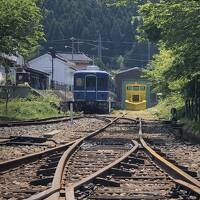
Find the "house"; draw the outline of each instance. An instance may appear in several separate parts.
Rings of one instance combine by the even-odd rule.
[[[65,85],[70,88],[73,86],[73,77],[75,70],[76,72],[75,64],[60,56],[56,54],[53,58],[50,54],[46,53],[46,54],[40,56],[36,58],[29,61],[28,64],[30,68],[36,70],[41,71],[50,75],[49,78],[49,84],[52,84],[52,80],[55,88],[56,85]],[[52,72],[53,70],[53,74],[52,76]]]
[[[22,84],[26,82],[30,83],[29,84],[32,88],[41,90],[48,89],[49,87],[49,74],[38,70],[33,69],[28,66],[28,64],[25,64],[23,68],[18,68],[16,74],[16,84]]]
[[[75,54],[67,53],[57,53],[58,56],[62,57],[62,58],[71,62],[75,63],[75,68],[78,70],[82,70],[86,69],[86,67],[93,64],[93,60],[83,53],[73,53]]]

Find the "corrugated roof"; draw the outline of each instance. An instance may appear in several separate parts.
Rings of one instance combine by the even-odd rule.
[[[117,74],[127,73],[126,72],[137,70],[135,71],[141,71],[142,69],[138,67],[133,67],[135,68],[131,68],[126,70],[121,71],[118,73]]]
[[[109,73],[105,71],[97,70],[78,70],[80,71],[76,71],[75,74],[86,73],[97,73],[108,74],[109,76]]]
[[[90,62],[93,60],[84,54],[82,53],[76,54],[78,53],[73,54],[73,57],[72,54],[66,53],[55,53],[58,55],[64,58],[65,59],[72,61],[85,61]]]

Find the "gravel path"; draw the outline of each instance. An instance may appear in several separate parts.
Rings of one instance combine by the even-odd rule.
[[[102,127],[107,123],[103,120],[92,118],[82,118],[80,119],[75,119],[73,125],[70,121],[53,124],[42,125],[32,126],[10,127],[0,128],[0,138],[3,138],[11,136],[28,136],[43,137],[45,133],[47,133],[55,130],[59,130],[60,132],[54,135],[52,139],[56,141],[58,144],[61,143],[66,143],[74,140],[84,136],[90,133],[98,128]],[[40,152],[50,147],[48,147],[26,146],[10,146],[0,145],[0,162],[26,155],[31,153]],[[49,142],[45,144],[47,144],[51,146],[55,146],[55,143],[51,142]]]
[[[172,129],[164,126],[157,126],[152,124],[152,126],[147,128],[144,128],[143,132],[145,136],[146,137],[154,135],[153,138],[155,138],[150,140],[154,143],[153,146],[160,149],[164,153],[170,158],[177,161],[177,163],[185,167],[189,167],[187,168],[192,171],[197,173],[198,178],[200,179],[200,144],[193,144],[180,139],[180,135]],[[158,139],[158,143],[161,141],[163,142],[158,145],[156,139],[157,138]]]

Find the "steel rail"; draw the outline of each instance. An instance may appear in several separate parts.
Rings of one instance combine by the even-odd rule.
[[[45,157],[46,156],[51,154],[56,151],[62,151],[69,147],[70,146],[74,143],[76,142],[76,140],[71,142],[70,142],[64,145],[58,146],[60,147],[55,147],[51,149],[46,150],[36,153],[31,154],[17,158],[3,162],[0,163],[0,172],[4,172],[9,170],[15,168],[19,167],[20,165],[30,163]]]
[[[73,141],[63,145],[46,150],[40,152],[34,153],[17,158],[2,162],[0,162],[0,172],[4,172],[14,168],[16,168],[23,164],[26,164],[37,160],[42,158],[47,155],[49,155],[53,152],[56,151],[60,151],[64,150],[76,142],[78,140],[75,140]],[[108,122],[111,122],[111,120],[108,120]],[[100,119],[102,118],[98,117],[96,117]],[[78,118],[79,117],[75,118],[78,119]],[[88,117],[87,115],[86,117]],[[80,116],[79,118],[81,118]]]
[[[55,172],[51,188],[45,191],[38,194],[34,195],[27,199],[25,200],[39,200],[47,198],[50,200],[50,199],[54,199],[54,200],[59,198],[59,192],[61,188],[61,183],[64,170],[66,163],[70,157],[76,150],[81,143],[86,139],[88,139],[94,136],[103,131],[108,127],[110,126],[116,121],[124,116],[125,115],[118,117],[117,117],[109,123],[102,128],[99,129],[93,132],[89,135],[81,138],[77,140],[76,141],[72,146],[68,149],[64,153],[59,161],[58,165]],[[52,192],[53,191],[55,192]]]
[[[149,154],[153,157],[153,161],[161,168],[169,174],[172,178],[174,182],[190,190],[199,195],[200,195],[200,182],[196,179],[185,172],[176,166],[165,159],[157,153],[150,147],[147,144],[144,140],[142,136],[143,135],[142,130],[142,121],[140,118],[140,124],[139,135],[140,141],[142,145]]]
[[[116,166],[126,159],[127,159],[128,155],[129,156],[133,153],[139,148],[139,144],[135,141],[133,139],[132,144],[134,145],[132,149],[125,154],[120,158],[113,162],[107,166],[106,166],[98,171],[89,176],[74,184],[69,187],[65,188],[66,190],[66,200],[75,200],[74,191],[81,186],[93,180],[97,177],[105,173],[110,169]]]
[[[70,119],[69,115],[68,117],[55,117],[44,119],[33,120],[21,121],[9,121],[4,123],[0,123],[0,127],[5,127],[22,126],[39,125],[46,124],[50,124],[62,122],[69,121]],[[85,117],[83,116],[75,116],[74,119],[79,119]]]

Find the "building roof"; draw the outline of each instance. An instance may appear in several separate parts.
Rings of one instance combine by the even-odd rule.
[[[135,68],[131,68],[126,70],[121,71],[117,74],[116,75],[116,80],[120,80],[129,79],[129,80],[134,79],[140,79],[147,80],[147,78],[143,76],[142,68],[137,67],[133,67]]]
[[[142,69],[138,67],[133,67],[135,68],[131,68],[126,70],[121,71],[118,73],[116,74],[122,74],[132,71],[142,71]]]
[[[68,67],[76,71],[78,69],[74,68],[76,67],[75,63],[72,62],[66,59],[65,59],[59,55],[56,54],[56,58],[53,58],[58,60],[58,61],[68,65]],[[32,65],[30,64],[37,60],[43,59],[43,57],[48,56],[52,57],[51,56],[49,53],[45,53],[47,54],[44,54],[31,60],[28,62],[29,64],[30,67]]]
[[[44,75],[45,76],[49,76],[50,74],[42,71],[31,68],[27,66],[23,69],[28,72],[32,72],[38,74]]]
[[[70,54],[68,53],[57,53],[56,55],[60,56],[65,59],[74,62],[72,61],[77,62],[81,62],[88,63],[92,62],[92,59],[87,56],[83,53],[76,53],[72,55],[70,52]]]
[[[75,74],[82,74],[80,73],[84,74],[87,73],[85,74],[90,73],[95,73],[99,74],[97,73],[101,74],[105,74],[109,75],[109,73],[105,71],[97,70],[78,70],[80,71],[76,71]]]

